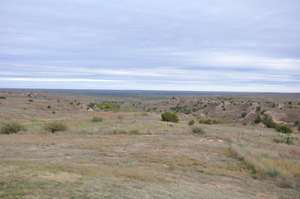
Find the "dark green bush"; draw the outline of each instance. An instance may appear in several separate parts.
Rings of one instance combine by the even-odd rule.
[[[261,111],[261,107],[259,106],[256,107],[256,112],[260,112]]]
[[[54,122],[47,123],[44,128],[45,128],[45,130],[50,132],[53,133],[60,131],[65,131],[67,130],[67,126],[63,123],[58,121],[54,121]]]
[[[173,122],[177,123],[178,121],[179,123],[179,119],[176,113],[172,112],[165,112],[161,114],[161,117],[162,121]]]
[[[14,134],[20,132],[18,131],[26,130],[24,126],[18,123],[14,122],[9,122],[11,123],[7,123],[2,126],[0,130],[0,134]]]
[[[92,118],[92,122],[102,122],[103,120],[104,119],[100,117],[96,117],[96,116]]]
[[[202,135],[206,134],[205,133],[205,131],[200,127],[194,127],[192,130],[193,134]]]
[[[0,96],[0,99],[8,99],[4,96]]]
[[[246,112],[243,112],[241,115],[242,118],[245,118],[247,114]]]
[[[194,125],[195,123],[195,121],[194,120],[190,120],[188,124],[190,126]]]
[[[276,126],[276,130],[279,132],[283,133],[284,134],[288,134],[292,133],[292,129],[287,126],[288,125],[279,124]]]
[[[298,121],[297,120],[294,124],[294,125],[297,129],[300,133],[300,122]]]
[[[201,124],[209,124],[209,125],[213,124],[217,124],[220,122],[214,119],[200,119],[199,122]]]
[[[256,124],[262,123],[261,122],[262,120],[260,115],[258,114],[255,119],[254,122]]]

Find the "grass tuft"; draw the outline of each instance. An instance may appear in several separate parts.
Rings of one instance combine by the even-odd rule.
[[[103,120],[103,118],[99,117],[95,117],[97,116],[93,117],[91,121],[97,123],[98,122],[102,122]]]
[[[189,126],[193,126],[195,123],[195,121],[194,120],[190,120],[188,123]]]
[[[18,131],[26,130],[24,126],[18,123],[14,122],[9,122],[11,123],[7,123],[2,126],[0,130],[0,134],[14,134],[20,132]]]
[[[200,127],[194,127],[192,130],[193,134],[200,135],[204,135],[205,133],[205,131]]]
[[[58,121],[54,121],[54,122],[47,123],[44,128],[45,128],[45,130],[50,132],[53,133],[60,131],[65,131],[67,130],[67,126],[63,123]]]

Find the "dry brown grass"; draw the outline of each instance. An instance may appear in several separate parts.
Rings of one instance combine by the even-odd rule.
[[[181,122],[173,124],[162,122],[159,113],[129,112],[89,112],[74,103],[74,97],[50,96],[39,96],[29,103],[24,105],[24,101],[28,101],[27,97],[17,96],[8,96],[11,100],[5,100],[5,106],[0,107],[0,116],[3,121],[9,121],[13,118],[23,123],[28,130],[20,134],[0,135],[0,198],[39,198],[43,199],[52,198],[152,198],[191,198],[226,199],[299,198],[300,194],[298,185],[300,153],[298,143],[291,145],[274,143],[273,139],[278,135],[274,130],[256,126],[244,126],[237,124],[222,124],[214,125],[196,124],[205,131],[205,136],[195,136],[191,131],[191,127],[187,123],[194,117],[180,114]],[[69,128],[65,131],[55,134],[45,133],[43,129],[45,123],[62,119]],[[77,98],[81,105],[90,102],[90,98]],[[93,117],[103,118],[103,122],[90,122]],[[251,174],[252,169],[257,173]],[[51,113],[56,110],[55,116]],[[24,106],[29,109],[23,110]]]

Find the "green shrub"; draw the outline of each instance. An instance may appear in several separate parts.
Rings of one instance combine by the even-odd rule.
[[[0,99],[8,99],[4,96],[0,96]]]
[[[174,107],[171,107],[171,111],[185,113],[186,114],[190,114],[192,112],[191,108],[190,108],[187,106],[178,106]]]
[[[14,122],[9,122],[11,123],[7,123],[2,126],[0,130],[0,134],[14,134],[20,132],[18,131],[26,130],[24,126],[18,123]]]
[[[217,120],[213,119],[200,119],[199,122],[201,124],[210,124],[208,125],[214,124],[218,124],[219,122]]]
[[[102,103],[97,103],[96,106],[98,109],[106,111],[118,111],[120,109],[120,105],[116,102],[100,102]]]
[[[204,135],[205,133],[205,131],[200,127],[194,127],[192,130],[193,134],[200,135]]]
[[[267,176],[272,177],[276,177],[280,175],[279,171],[274,168],[270,168],[266,170],[265,173]]]
[[[259,106],[256,107],[256,112],[260,112],[261,111],[261,107]]]
[[[92,122],[96,122],[94,123],[98,122],[102,122],[103,120],[104,119],[100,117],[96,117],[96,116],[92,118]]]
[[[274,138],[273,141],[277,143],[282,143],[290,145],[294,143],[294,138],[291,136],[287,134],[283,134],[281,133],[279,137]]]
[[[298,121],[297,120],[294,124],[295,127],[297,127],[297,129],[300,133],[300,122]]]
[[[277,126],[277,125],[270,116],[264,116],[262,120],[262,123],[266,125],[267,128],[276,128]]]
[[[195,124],[195,121],[194,120],[190,120],[188,123],[189,126],[191,126]]]
[[[244,111],[241,115],[241,118],[245,118],[247,115],[246,111],[245,113]]]
[[[179,123],[179,119],[176,113],[170,112],[165,112],[161,114],[161,117],[162,121],[173,122],[177,123],[178,121]]]
[[[255,119],[254,122],[256,124],[262,123],[261,122],[262,120],[260,115],[258,114]]]
[[[292,129],[290,128],[286,125],[279,124],[281,125],[277,125],[276,128],[277,131],[285,134],[289,134],[292,133]]]
[[[63,123],[58,121],[54,121],[54,122],[47,123],[44,128],[45,128],[45,130],[50,132],[53,133],[60,131],[64,131],[67,130],[67,126]]]

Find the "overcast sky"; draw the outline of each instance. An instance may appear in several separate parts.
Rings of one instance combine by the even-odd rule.
[[[84,89],[121,89],[231,91],[296,92],[300,92],[300,0],[294,0],[150,0],[146,1],[136,0],[26,0],[0,0],[0,88],[61,88]]]

